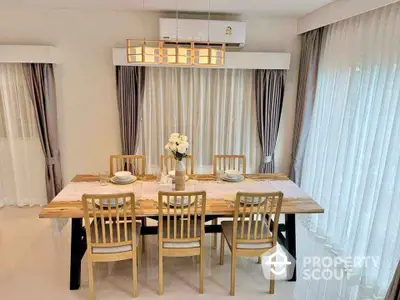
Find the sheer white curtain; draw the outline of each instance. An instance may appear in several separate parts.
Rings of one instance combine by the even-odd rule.
[[[361,287],[358,293],[359,297],[383,296],[400,256],[400,60],[400,4],[395,4],[372,12],[331,25],[327,29],[318,74],[318,84],[308,143],[306,149],[302,177],[302,187],[325,208],[325,214],[313,216],[310,226],[320,235],[333,250],[341,255],[364,256],[376,256],[380,258],[379,266],[369,266],[362,271]]]
[[[30,205],[43,205],[47,203],[45,184],[44,156],[38,134],[36,122],[32,105],[21,64],[0,64],[0,207],[7,205],[15,205],[19,206]]]
[[[166,154],[164,147],[171,133],[178,132],[188,135],[190,144],[189,153],[194,156],[195,168],[195,173],[212,171],[213,154],[245,154],[247,158],[247,172],[253,172],[257,170],[261,154],[256,124],[254,91],[253,84],[253,71],[247,70],[240,70],[189,68],[155,68],[151,67],[146,69],[146,84],[144,98],[143,118],[138,152],[146,155],[147,170],[155,171],[159,169],[160,154]]]

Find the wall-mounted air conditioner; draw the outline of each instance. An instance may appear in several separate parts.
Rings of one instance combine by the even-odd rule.
[[[244,46],[246,33],[246,23],[238,21],[230,21],[204,20],[186,19],[160,18],[159,23],[159,29],[160,39],[168,41],[169,40],[173,41],[177,40],[184,41],[191,41],[208,42],[208,38],[210,42],[224,42],[228,48],[239,48]]]

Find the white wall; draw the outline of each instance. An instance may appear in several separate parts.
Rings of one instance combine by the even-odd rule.
[[[51,45],[58,48],[63,63],[56,66],[55,72],[59,105],[58,109],[60,141],[64,178],[67,183],[76,173],[93,173],[108,169],[108,158],[110,154],[120,152],[120,142],[116,94],[115,71],[112,61],[112,48],[124,45],[126,38],[142,38],[145,33],[147,38],[158,38],[158,13],[130,13],[111,11],[80,11],[74,10],[44,11],[0,10],[0,44]],[[287,172],[289,168],[296,93],[300,43],[296,35],[297,27],[297,19],[268,19],[251,16],[242,16],[248,23],[246,51],[292,52],[292,66],[289,72],[276,158],[278,171]]]
[[[299,19],[298,26],[298,34],[302,33],[321,27],[358,15],[366,12],[400,1],[398,0],[337,0]]]

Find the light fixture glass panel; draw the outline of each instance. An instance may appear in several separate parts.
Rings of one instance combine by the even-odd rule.
[[[187,65],[191,65],[191,57],[185,56],[178,56],[178,63],[181,64]]]
[[[169,47],[169,46],[167,47],[163,47],[162,52],[164,57],[165,56],[171,56],[176,55],[177,51],[178,50],[174,47]]]
[[[138,46],[134,47],[128,48],[128,54],[133,54],[133,55],[137,54],[141,54],[142,52],[142,46]]]
[[[159,63],[160,61],[160,57],[155,55],[145,55],[144,58],[144,63]]]
[[[160,49],[159,47],[145,46],[147,45],[143,46],[144,50],[144,53],[147,55],[159,55],[160,53]]]
[[[215,49],[211,48],[211,56],[216,57],[222,57],[222,49]]]
[[[213,65],[222,65],[222,59],[220,58],[215,57],[211,57],[210,64]]]
[[[192,51],[191,48],[181,47],[179,47],[178,50],[178,55],[181,56],[190,56],[192,55]]]
[[[202,56],[198,57],[195,57],[196,61],[198,61],[197,65],[198,64],[203,65],[209,64],[209,57],[207,56],[208,57]]]
[[[140,54],[136,55],[129,55],[129,61],[132,62],[142,62],[142,55]]]
[[[177,60],[176,53],[177,55],[177,49],[175,45],[164,45],[162,49],[162,63],[165,64],[176,64]]]
[[[176,64],[177,60],[177,58],[178,57],[174,56],[170,55],[172,56],[164,56],[163,59],[163,63],[166,64]]]
[[[197,48],[199,49],[195,49],[194,52],[194,56],[208,56],[209,54],[209,49],[207,48]]]

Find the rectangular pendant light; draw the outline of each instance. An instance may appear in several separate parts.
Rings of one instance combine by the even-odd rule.
[[[140,64],[161,64],[182,65],[187,66],[191,65],[212,66],[220,66],[224,65],[225,43],[213,43],[189,41],[185,42],[181,41],[169,42],[159,40],[157,41],[135,40],[127,40],[127,60],[129,63]]]

